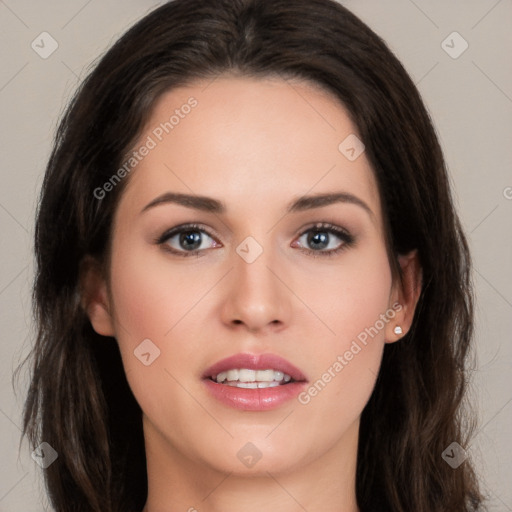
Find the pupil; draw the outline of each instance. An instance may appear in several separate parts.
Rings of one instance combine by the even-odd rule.
[[[324,232],[318,232],[314,233],[310,233],[309,237],[308,238],[308,243],[315,245],[316,243],[316,248],[322,249],[328,246],[328,234]]]
[[[184,248],[193,250],[198,248],[201,244],[201,235],[197,232],[190,232],[186,233],[182,233],[180,236],[180,243]]]

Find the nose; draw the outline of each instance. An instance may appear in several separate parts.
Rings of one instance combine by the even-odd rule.
[[[233,269],[229,274],[228,280],[229,284],[224,291],[221,315],[223,323],[231,328],[246,329],[251,332],[269,333],[283,330],[289,323],[291,312],[291,292],[284,283],[286,283],[286,277],[276,256],[270,248],[264,248],[263,252],[252,262],[247,261],[234,251],[233,256]]]

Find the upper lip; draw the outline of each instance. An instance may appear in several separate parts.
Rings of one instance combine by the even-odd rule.
[[[222,372],[232,369],[243,369],[262,370],[271,369],[288,374],[295,381],[306,381],[306,378],[300,370],[288,361],[278,355],[272,354],[258,354],[240,353],[221,360],[212,365],[203,373],[202,378],[211,378]]]

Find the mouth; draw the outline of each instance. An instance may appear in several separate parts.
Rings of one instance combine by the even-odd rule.
[[[202,378],[209,392],[220,401],[232,407],[243,410],[262,411],[278,407],[295,396],[306,386],[307,380],[303,373],[288,361],[274,354],[238,354],[217,362],[203,373]]]
[[[245,388],[257,388],[272,387],[289,384],[295,382],[305,382],[307,380],[303,373],[291,363],[285,359],[275,354],[258,354],[240,353],[221,360],[214,364],[203,373],[202,377],[209,379],[217,383],[226,385],[237,386]]]
[[[281,371],[273,369],[257,370],[244,368],[240,369],[231,369],[223,371],[216,375],[213,375],[209,378],[214,382],[229,386],[248,389],[260,389],[280,386],[296,382],[290,375]]]

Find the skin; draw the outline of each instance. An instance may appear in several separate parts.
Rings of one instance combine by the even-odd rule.
[[[330,94],[306,82],[222,76],[211,82],[194,83],[161,96],[136,147],[140,147],[156,127],[193,96],[199,104],[139,162],[129,179],[114,217],[110,279],[104,279],[93,264],[85,271],[86,309],[96,332],[117,338],[129,384],[142,410],[147,459],[149,494],[144,512],[198,511],[217,512],[276,510],[286,512],[301,509],[331,512],[356,512],[355,477],[359,419],[375,385],[385,343],[397,342],[410,328],[421,285],[421,273],[416,252],[398,258],[404,274],[402,283],[393,279],[385,244],[382,211],[377,185],[365,153],[351,162],[337,149],[341,141],[357,131],[342,105]],[[277,354],[301,369],[311,385],[324,374],[361,334],[398,302],[402,308],[307,405],[294,399],[275,410],[260,412],[234,410],[207,394],[201,381],[201,372],[219,360],[240,352]],[[204,228],[200,256],[183,257],[173,254],[154,241],[169,229],[190,221]],[[173,203],[161,203],[142,212],[145,206],[167,191],[210,196],[226,204],[226,213],[204,212]],[[300,196],[334,192],[351,193],[369,206],[371,214],[356,204],[340,202],[305,211],[286,213],[286,205]],[[306,240],[308,231],[316,222],[328,222],[345,229],[355,238],[355,243],[329,258],[324,253],[345,243],[334,234],[329,234],[329,247],[320,250]],[[254,238],[264,251],[253,263],[247,263],[235,250],[248,235]],[[160,356],[145,367],[133,352],[147,337],[160,349]],[[242,464],[236,453],[249,441],[261,451],[261,458],[251,469]],[[187,252],[176,236],[166,245]],[[393,333],[396,325],[402,326],[403,335]]]

